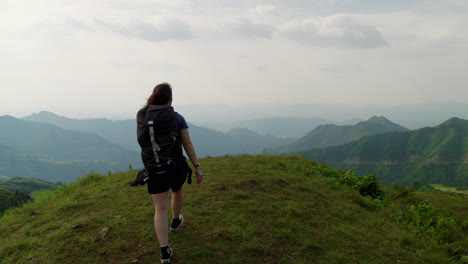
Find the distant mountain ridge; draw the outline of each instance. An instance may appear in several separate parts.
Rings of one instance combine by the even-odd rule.
[[[42,112],[32,114],[21,118],[23,120],[42,123],[52,124],[61,128],[71,130],[96,134],[107,140],[128,150],[138,151],[138,145],[136,137],[136,120],[121,120],[117,121],[101,118],[103,119],[73,119],[58,115],[54,113],[46,111],[40,111]]]
[[[292,141],[294,139],[286,138],[279,138],[272,136],[264,136],[248,129],[234,129],[226,133],[221,132],[211,129],[200,127],[193,124],[189,123],[190,135],[195,146],[196,147],[197,155],[201,157],[212,156],[220,156],[228,154],[243,154],[247,153],[254,154],[260,154],[264,149],[281,145]]]
[[[360,173],[370,173],[377,174],[381,180],[388,183],[393,182],[410,185],[415,181],[426,183],[455,184],[459,186],[468,187],[468,121],[458,118],[452,118],[435,127],[428,127],[406,132],[392,132],[367,136],[355,141],[339,146],[304,151],[299,154],[318,161],[322,161],[343,168],[352,169]]]
[[[234,122],[206,124],[207,127],[220,131],[227,132],[233,129],[241,129],[246,128],[262,135],[272,135],[276,137],[291,138],[297,138],[301,137],[311,130],[319,125],[330,123],[330,121],[319,118],[291,117],[277,117],[273,118],[254,119]]]
[[[39,123],[22,120],[9,116],[0,116],[0,174],[2,180],[15,177],[24,178],[34,178],[54,182],[58,181],[67,183],[75,181],[78,177],[93,171],[101,173],[128,169],[130,163],[139,168],[141,163],[138,153],[127,150],[109,142],[94,134],[68,130],[49,124]]]
[[[286,144],[293,140],[290,138],[281,138],[269,135],[262,135],[249,129],[234,129],[224,133],[213,129],[205,128],[189,123],[190,135],[195,146],[199,157],[224,155],[228,154],[261,153],[263,149],[274,147]],[[136,138],[136,120],[130,120],[114,121],[106,119],[72,119],[54,114],[54,113],[44,111],[21,118],[21,119],[40,123],[53,124],[62,128],[96,134],[113,143],[130,150],[139,151],[139,147]]]
[[[349,104],[318,103],[285,103],[247,104],[238,106],[218,105],[200,105],[178,106],[179,111],[187,113],[188,119],[195,123],[205,126],[210,123],[215,124],[253,119],[264,119],[272,117],[292,117],[309,118],[313,116],[329,121],[321,124],[334,123],[338,125],[341,124],[332,121],[358,119],[363,120],[374,115],[381,115],[401,125],[410,129],[415,129],[430,126],[436,126],[451,117],[456,116],[461,118],[468,119],[468,102],[451,101],[449,102],[427,102],[412,104],[391,105],[381,104],[361,104],[357,105]],[[315,127],[310,127],[298,135],[296,138],[301,137]],[[250,127],[246,127],[262,134],[264,133]],[[234,126],[221,130],[226,132]],[[343,125],[355,124],[356,122],[342,124]],[[207,126],[211,128],[217,129],[219,127]]]
[[[317,127],[304,136],[293,142],[287,145],[276,148],[269,149],[267,153],[278,154],[290,153],[315,148],[321,148],[341,145],[369,135],[394,131],[409,131],[409,130],[389,120],[382,116],[374,116],[366,121],[361,121],[354,125],[348,125],[340,126],[332,124],[322,125]]]
[[[113,162],[126,162],[134,161],[136,153],[124,149],[107,141],[101,137],[94,134],[67,130],[54,125],[25,121],[9,116],[0,116],[0,143],[22,152],[50,156],[55,159],[60,160],[101,160]]]

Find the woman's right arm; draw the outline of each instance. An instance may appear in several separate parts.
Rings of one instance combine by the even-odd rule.
[[[195,173],[197,178],[196,181],[197,184],[201,183],[202,181],[203,174],[200,167],[200,163],[198,161],[196,154],[195,149],[191,141],[188,129],[182,129],[180,132],[182,144],[193,165],[195,168]]]

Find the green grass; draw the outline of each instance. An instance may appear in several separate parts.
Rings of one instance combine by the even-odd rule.
[[[4,182],[0,182],[0,189],[8,190],[12,192],[19,191],[27,193],[29,193],[40,190],[51,189],[57,188],[59,185],[52,183],[36,179],[29,179],[15,178]]]
[[[194,264],[227,263],[289,263],[293,264],[326,263],[463,263],[449,258],[447,244],[439,243],[430,236],[413,232],[407,224],[395,220],[395,206],[386,205],[384,200],[376,200],[362,196],[353,188],[339,184],[336,180],[311,173],[309,168],[316,166],[314,162],[299,157],[241,156],[237,157],[207,158],[202,160],[205,177],[201,185],[186,185],[183,211],[186,221],[179,232],[170,234],[170,242],[175,252],[174,263]],[[7,211],[0,221],[0,263],[133,263],[159,263],[159,249],[152,222],[154,211],[150,197],[146,192],[146,187],[131,188],[128,183],[134,179],[135,170],[104,176],[92,174],[54,192],[38,192],[34,202],[19,208]],[[404,191],[388,190],[388,198],[405,202],[418,201],[413,193],[401,198]]]
[[[41,190],[39,191],[35,191],[31,193],[31,197],[37,200],[46,199],[54,194],[55,190]]]
[[[457,187],[452,187],[446,186],[439,184],[430,184],[432,187],[438,190],[446,192],[450,192],[462,194],[468,195],[468,190],[466,189],[461,189]]]
[[[457,218],[461,221],[466,221],[468,229],[468,197],[465,195],[457,193],[443,192],[436,192],[434,193],[416,193],[416,197],[422,200],[428,201],[436,207],[442,210],[448,210],[453,216]]]

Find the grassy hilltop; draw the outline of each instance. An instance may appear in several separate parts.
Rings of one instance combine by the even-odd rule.
[[[456,202],[448,204],[446,209],[440,210],[420,201],[416,194],[407,189],[395,186],[384,189],[384,195],[372,176],[358,178],[350,172],[344,173],[299,157],[242,156],[234,157],[206,158],[202,160],[205,177],[203,185],[184,186],[186,192],[183,212],[187,220],[179,232],[170,234],[170,241],[175,251],[173,263],[195,264],[234,263],[290,263],[295,264],[318,263],[461,263],[468,261],[468,223],[466,217],[452,212],[465,212],[466,198],[449,194],[437,196],[438,202],[448,197]],[[134,179],[135,170],[104,176],[92,174],[54,192],[36,196],[36,200],[22,207],[7,211],[0,219],[0,263],[159,263],[159,250],[153,227],[153,207],[145,187],[132,188],[127,184]],[[375,199],[360,194],[378,194]]]

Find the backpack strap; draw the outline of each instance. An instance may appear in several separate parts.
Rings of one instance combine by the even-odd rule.
[[[159,156],[157,152],[161,150],[155,139],[154,133],[154,129],[153,124],[155,123],[151,120],[152,121],[148,121],[150,137],[153,150],[153,151],[155,157],[156,163],[159,163]]]

